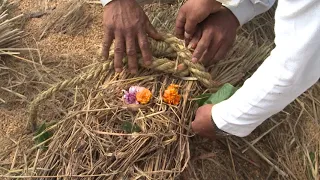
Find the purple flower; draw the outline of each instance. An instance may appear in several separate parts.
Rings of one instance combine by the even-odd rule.
[[[124,94],[123,99],[124,97],[125,102],[128,104],[139,104],[136,99],[136,93],[142,89],[144,88],[142,87],[137,86],[133,86],[129,88],[129,91],[123,90]]]

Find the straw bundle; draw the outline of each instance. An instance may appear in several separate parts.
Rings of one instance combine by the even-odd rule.
[[[9,17],[8,13],[8,9],[10,5],[6,0],[0,0],[0,55],[9,54],[11,54],[7,51],[13,50],[11,49],[18,46],[23,33],[20,29],[16,28],[14,22],[21,17],[23,16],[21,15],[11,18]]]

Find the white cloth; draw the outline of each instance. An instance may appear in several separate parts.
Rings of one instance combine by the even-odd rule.
[[[278,0],[278,4],[275,16],[275,42],[276,46],[268,57],[254,74],[244,84],[234,95],[227,100],[213,106],[212,111],[212,117],[214,122],[219,129],[231,134],[241,137],[249,135],[254,129],[271,116],[279,112],[319,80],[320,76],[320,0]],[[244,0],[237,6],[227,6],[235,15],[239,20],[242,25],[250,20],[255,16],[267,10],[273,4],[274,0]]]
[[[113,0],[100,0],[103,6],[104,6]]]

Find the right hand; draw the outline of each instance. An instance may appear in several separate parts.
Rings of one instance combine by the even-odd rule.
[[[108,59],[109,55],[109,51],[113,41],[115,38],[114,51],[114,67],[117,72],[121,72],[123,68],[123,59],[126,53],[128,57],[128,67],[130,72],[134,74],[138,71],[137,57],[137,53],[136,44],[138,44],[141,51],[144,62],[144,64],[148,66],[152,63],[152,54],[150,49],[148,40],[147,35],[156,40],[162,39],[161,35],[157,32],[150,22],[143,10],[138,3],[134,0],[114,0],[108,4],[104,8],[103,20],[104,28],[104,40],[102,53],[105,59]]]
[[[224,58],[227,53],[231,48],[235,40],[236,36],[237,29],[239,26],[239,21],[235,16],[228,8],[222,7],[219,11],[211,15],[202,22],[197,30],[190,43],[190,46],[194,49],[192,60],[194,62],[200,62],[207,66]]]

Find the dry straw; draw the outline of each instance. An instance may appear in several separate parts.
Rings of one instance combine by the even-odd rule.
[[[0,0],[0,55],[16,54],[16,52],[12,52],[15,50],[13,48],[17,47],[19,44],[22,37],[23,31],[22,31],[14,26],[16,26],[15,21],[16,21],[23,16],[19,15],[14,17],[10,17],[9,18],[8,9],[12,4],[9,3],[5,0]]]
[[[88,25],[91,20],[90,16],[86,14],[85,7],[86,1],[84,0],[72,0],[67,2],[61,3],[59,3],[58,7],[50,14],[44,22],[42,26],[43,31],[42,32],[40,36],[40,40],[41,39],[46,36],[49,32],[55,32],[64,33],[72,35],[75,35],[81,33],[81,31],[85,29]]]
[[[138,76],[134,77],[125,73],[115,74],[112,69],[112,51],[110,61],[98,63],[89,71],[70,79],[54,85],[48,90],[42,93],[30,104],[31,108],[30,122],[35,128],[37,120],[57,122],[45,130],[53,132],[52,137],[25,152],[25,157],[22,163],[13,163],[5,169],[6,173],[3,177],[14,178],[65,178],[69,177],[80,178],[115,179],[174,179],[185,169],[190,159],[189,138],[192,134],[189,126],[197,107],[194,98],[204,92],[214,92],[217,86],[228,82],[237,85],[248,71],[267,57],[271,47],[264,45],[258,48],[245,38],[239,36],[233,48],[225,59],[209,69],[205,68],[199,64],[190,63],[191,52],[183,47],[183,43],[170,35],[165,37],[164,42],[151,41],[154,58],[154,64],[149,68],[141,68]],[[149,88],[153,94],[152,102],[145,106],[133,107],[125,105],[122,101],[122,90],[127,89],[133,85],[139,85]],[[161,98],[164,90],[171,83],[179,84],[182,99],[178,107],[165,104]],[[166,13],[158,14],[153,12],[152,22],[159,29],[164,29],[163,24],[155,23],[165,19],[167,23],[172,25],[174,14]],[[125,131],[122,126],[127,123],[131,123],[140,127],[141,131],[132,133]],[[184,64],[185,69],[177,71],[177,64]],[[48,150],[44,150],[39,147],[48,142]],[[167,12],[176,12],[176,7],[167,9]],[[57,112],[50,116],[44,116],[49,111]],[[41,113],[37,114],[38,107]],[[169,14],[173,17],[168,19]]]
[[[113,61],[97,64],[94,68],[78,77],[59,83],[41,94],[31,104],[31,112],[35,111],[44,100],[53,96],[55,100],[62,101],[64,112],[52,118],[58,122],[50,128],[54,133],[53,137],[48,140],[50,143],[47,151],[40,153],[39,158],[35,159],[30,163],[35,165],[35,170],[31,173],[36,173],[39,177],[64,176],[91,177],[98,176],[105,179],[141,178],[154,179],[172,179],[178,176],[186,167],[190,157],[188,136],[192,135],[189,125],[194,116],[196,104],[191,100],[211,87],[215,87],[214,84],[206,84],[201,81],[202,76],[197,76],[195,72],[199,71],[199,75],[208,74],[200,64],[196,65],[200,70],[189,65],[190,51],[185,49],[182,42],[171,36],[167,36],[164,41],[176,51],[177,57],[172,58],[172,53],[168,53],[170,57],[165,56],[166,52],[155,51],[159,56],[154,58],[154,64],[164,59],[168,64],[171,57],[173,64],[185,63],[188,70],[184,76],[190,74],[197,78],[190,81],[189,78],[182,78],[157,71],[151,69],[141,70],[138,77],[132,77],[125,73],[113,74],[111,63]],[[242,76],[248,69],[248,64],[252,65],[261,62],[268,54],[268,47],[263,51],[253,47],[249,40],[239,37],[233,49],[225,61],[218,64],[212,69],[212,74],[220,74],[213,77],[215,81],[223,83],[232,81],[235,83],[239,82]],[[133,108],[124,104],[121,99],[123,89],[127,89],[133,85],[139,85],[149,88],[154,95],[151,103],[146,106]],[[161,96],[165,88],[172,83],[178,84],[181,88],[182,101],[179,106],[171,106],[162,102]],[[128,122],[139,125],[141,132],[129,133],[125,132],[121,125]],[[67,94],[62,97],[58,91],[69,90]],[[34,123],[37,113],[31,113],[31,119]],[[158,49],[156,44],[160,44],[159,47],[165,47],[160,43],[153,43],[153,49]],[[252,47],[251,52],[246,49]],[[212,76],[208,81],[212,82]],[[226,67],[233,67],[232,70]],[[152,67],[157,70],[157,66]],[[38,145],[32,149],[37,149]]]

